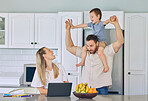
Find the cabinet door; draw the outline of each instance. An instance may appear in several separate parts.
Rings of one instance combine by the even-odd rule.
[[[147,88],[147,83],[148,79],[147,76],[148,60],[147,62],[148,56],[148,35],[148,14],[144,14],[140,13],[141,14],[135,13],[126,13],[125,16],[125,53],[124,57],[125,65],[125,72],[124,77],[125,75],[124,82],[125,80],[124,85],[125,92],[124,90],[125,95],[140,95],[147,94],[148,89]]]
[[[22,13],[10,13],[9,16],[9,36],[10,34],[9,39],[9,47],[12,48],[33,48],[34,36],[34,14]]]
[[[35,47],[39,48],[45,46],[43,47],[47,47],[51,49],[52,48],[57,48],[57,40],[58,42],[57,36],[58,38],[57,33],[57,14],[55,13],[46,13],[42,14],[35,14],[35,44],[36,42]]]
[[[82,22],[82,12],[60,12],[58,16],[59,16],[58,20],[59,19],[58,23],[59,21],[59,30],[58,28],[60,35],[60,36],[62,39],[61,43],[62,42],[61,44],[60,42],[61,46],[58,51],[59,52],[58,56],[59,58],[59,62],[61,62],[65,69],[68,74],[69,72],[71,76],[77,76],[79,81],[76,82],[76,84],[80,82],[81,72],[81,67],[77,68],[76,65],[79,61],[80,62],[79,58],[76,57],[66,50],[65,39],[66,30],[65,27],[65,22],[67,19],[71,19],[73,20],[73,24],[75,25],[83,23]],[[75,46],[82,46],[82,29],[80,28],[78,29],[72,29],[71,32],[71,36]]]
[[[8,14],[6,13],[0,13],[0,48],[7,48],[8,46]]]
[[[75,75],[76,76],[72,75],[68,75],[68,78],[69,82],[72,82],[72,92],[74,92],[79,80],[79,77]]]

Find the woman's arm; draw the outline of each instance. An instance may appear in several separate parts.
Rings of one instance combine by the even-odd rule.
[[[40,94],[45,94],[46,96],[48,89],[44,89],[43,87],[37,87],[38,91],[39,89]]]

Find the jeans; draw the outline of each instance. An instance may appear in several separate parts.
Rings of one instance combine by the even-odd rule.
[[[96,89],[98,93],[98,95],[108,95],[108,87],[102,87],[100,88],[96,88]]]

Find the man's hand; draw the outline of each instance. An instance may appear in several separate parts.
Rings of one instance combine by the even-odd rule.
[[[73,30],[75,27],[72,23],[72,19],[70,20],[69,21],[70,25]]]
[[[65,29],[66,27],[66,30],[70,30],[71,26],[70,25],[70,20],[68,20],[70,19],[66,20],[65,24],[66,23]]]
[[[109,23],[113,24],[118,23],[118,20],[116,16],[114,15],[115,16],[111,16],[110,19]]]

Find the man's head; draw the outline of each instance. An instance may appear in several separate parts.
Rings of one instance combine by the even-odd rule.
[[[101,10],[99,8],[95,8],[93,9],[88,13],[90,14],[90,18],[93,24],[95,24],[99,21],[101,20],[102,14]]]
[[[93,35],[88,35],[86,39],[86,44],[88,51],[92,54],[94,54],[97,50],[99,44],[97,36]]]

